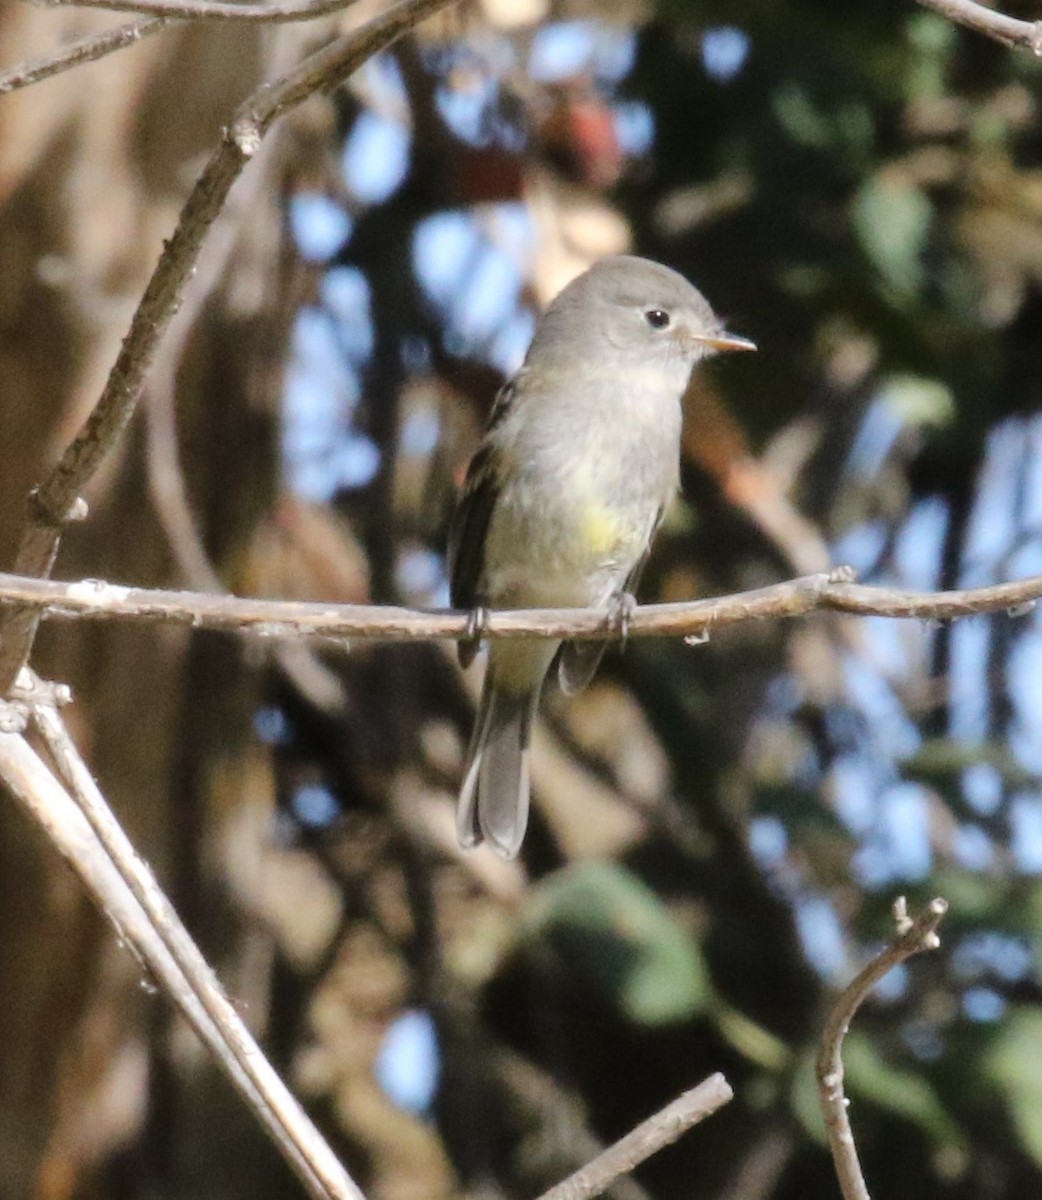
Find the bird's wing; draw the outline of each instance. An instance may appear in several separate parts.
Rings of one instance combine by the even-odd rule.
[[[484,441],[470,461],[463,489],[450,526],[448,542],[448,558],[450,578],[450,595],[452,606],[461,609],[473,609],[488,601],[483,594],[484,557],[486,536],[500,488],[497,448],[488,436],[502,421],[510,410],[516,390],[516,380],[510,380],[502,387],[495,400]],[[478,646],[475,640],[459,642],[459,660],[465,668],[474,659]]]
[[[631,569],[626,579],[623,589],[624,593],[635,596],[655,538],[665,516],[666,507],[664,504],[659,507],[651,525],[649,535],[642,554]]]

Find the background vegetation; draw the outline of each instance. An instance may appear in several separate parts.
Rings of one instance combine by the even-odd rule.
[[[736,1088],[736,1102],[615,1190],[620,1197],[810,1200],[837,1194],[817,1112],[811,1064],[828,999],[886,933],[894,895],[950,899],[942,952],[891,975],[851,1036],[847,1078],[865,1171],[875,1200],[1020,1200],[1042,1184],[1040,939],[1042,920],[1042,639],[1036,611],[935,625],[833,616],[742,626],[701,645],[634,639],[578,700],[547,695],[534,750],[534,822],[517,865],[455,849],[451,812],[479,674],[460,676],[449,645],[356,645],[334,653],[161,627],[48,625],[35,664],[76,689],[72,725],[94,771],[252,1025],[374,1200],[536,1194],[682,1089],[720,1068]],[[92,518],[66,538],[58,575],[323,600],[444,604],[442,551],[451,500],[503,372],[517,366],[537,308],[591,258],[632,248],[684,271],[760,352],[701,371],[685,401],[684,489],[647,570],[641,599],[683,599],[737,590],[848,562],[867,580],[935,590],[1042,573],[1042,148],[1038,59],[954,27],[911,1],[715,0],[483,0],[445,15],[283,124],[237,185],[147,387],[145,410],[91,494]],[[321,22],[293,27],[180,23],[126,52],[0,99],[0,563],[11,561],[28,491],[92,405],[183,196],[237,102],[332,31]],[[0,826],[0,1197],[283,1197],[298,1188],[189,1033],[172,1019],[42,839],[10,808]],[[39,54],[113,18],[9,3],[0,8],[4,63]]]

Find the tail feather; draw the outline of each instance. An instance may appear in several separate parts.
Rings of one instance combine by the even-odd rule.
[[[528,821],[530,791],[529,776],[530,738],[542,684],[541,674],[523,691],[515,692],[497,685],[495,671],[491,662],[486,674],[457,811],[457,832],[461,844],[469,849],[485,839],[504,858],[514,858],[519,851]]]

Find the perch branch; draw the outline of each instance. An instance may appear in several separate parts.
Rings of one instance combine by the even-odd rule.
[[[79,495],[122,434],[134,411],[156,348],[173,315],[211,225],[224,204],[230,188],[254,154],[274,121],[320,89],[336,86],[373,55],[386,48],[415,25],[453,0],[402,0],[357,29],[304,59],[298,66],[275,83],[262,86],[237,111],[188,198],[172,236],[166,243],[96,406],[51,473],[30,495],[26,525],[14,560],[16,574],[41,577],[51,574],[65,524],[85,516],[86,505]],[[0,624],[0,695],[8,695],[30,652],[38,623],[38,609],[10,608]]]
[[[74,41],[52,55],[22,63],[0,75],[0,96],[39,82],[80,65],[96,60],[157,33],[171,23],[167,18],[149,17]]]
[[[677,1140],[688,1130],[715,1112],[733,1098],[733,1092],[722,1074],[717,1073],[683,1094],[638,1126],[573,1174],[543,1194],[539,1200],[588,1200],[603,1193],[622,1175],[628,1173],[645,1160]]]
[[[171,941],[203,961],[165,902],[156,901],[159,891],[143,863],[136,859],[136,876],[143,879],[151,908],[160,910],[161,920],[155,920],[132,893],[79,806],[18,731],[19,718],[31,711],[48,732],[48,741],[54,745],[53,723],[43,715],[47,707],[34,700],[0,703],[0,777],[29,816],[40,825],[117,930],[119,936],[173,1002],[220,1063],[234,1085],[261,1120],[315,1200],[364,1200],[357,1188],[260,1051],[214,981],[224,1011],[219,1022],[210,1013],[170,950]],[[97,791],[81,763],[71,773]],[[236,1041],[242,1053],[234,1055],[228,1052],[229,1041]]]
[[[91,579],[69,583],[0,573],[0,606],[31,611],[45,619],[109,619],[172,623],[263,638],[340,640],[358,638],[391,641],[458,639],[467,636],[471,615],[452,611],[243,598],[230,595],[130,588]],[[688,602],[639,606],[628,621],[628,636],[701,637],[710,631],[752,620],[790,618],[825,609],[866,616],[943,620],[1004,611],[1014,618],[1028,614],[1042,596],[1042,577],[967,590],[927,593],[854,583],[849,569],[843,568],[733,595]],[[531,637],[597,639],[616,637],[605,611],[598,609],[528,609],[490,612],[485,632],[491,637]]]
[[[1011,17],[993,10],[972,0],[917,0],[920,4],[943,16],[950,21],[983,34],[1006,45],[1028,48],[1036,54],[1042,54],[1042,21],[1031,22]]]
[[[816,1067],[820,1098],[830,1146],[844,1200],[870,1200],[861,1169],[848,1116],[848,1102],[843,1089],[844,1070],[841,1056],[843,1041],[854,1016],[875,985],[894,967],[917,954],[937,948],[940,944],[937,929],[949,905],[944,899],[933,899],[915,921],[908,918],[904,897],[895,902],[896,937],[846,988],[832,1008],[822,1036]]]

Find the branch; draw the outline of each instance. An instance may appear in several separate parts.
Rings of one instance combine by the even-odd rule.
[[[1042,54],[1042,21],[1030,22],[1004,15],[971,0],[917,0],[920,4],[953,22],[983,34],[1006,45],[1028,48],[1037,55]]]
[[[264,1125],[315,1200],[365,1200],[358,1189],[262,1053],[221,990],[143,862],[137,858],[106,805],[53,708],[54,695],[46,699],[47,685],[35,685],[27,699],[0,703],[0,778],[71,866],[119,935],[188,1021]],[[18,731],[31,713],[79,795],[75,801]],[[113,860],[91,826],[84,811],[103,826],[107,842],[117,844],[118,863]],[[133,892],[124,877],[129,855]]]
[[[643,1161],[677,1140],[688,1130],[715,1112],[733,1098],[733,1092],[722,1074],[716,1073],[697,1086],[684,1093],[656,1114],[638,1126],[575,1173],[543,1194],[538,1200],[588,1200],[606,1191],[619,1176],[630,1172]]]
[[[347,8],[354,0],[303,0],[297,4],[293,2],[266,4],[235,3],[228,0],[38,0],[47,7],[80,7],[113,11],[146,13],[176,19],[238,21],[257,23],[281,23],[316,19]]]
[[[0,609],[30,610],[42,619],[111,619],[178,624],[268,639],[324,639],[331,642],[355,637],[387,641],[456,640],[472,634],[471,614],[442,610],[270,600],[192,592],[130,588],[92,579],[69,583],[0,573]],[[627,636],[703,638],[711,630],[763,619],[791,618],[822,610],[897,618],[943,620],[1002,611],[1014,618],[1028,614],[1042,596],[1042,576],[975,589],[930,593],[854,584],[848,567],[745,592],[699,601],[639,606],[628,619]],[[496,611],[489,614],[481,636],[515,638],[613,639],[619,637],[604,609],[566,609]]]
[[[940,944],[937,929],[948,908],[947,901],[938,898],[931,901],[921,915],[914,921],[908,917],[905,901],[902,896],[895,903],[896,938],[852,982],[840,996],[833,1007],[823,1032],[816,1067],[820,1098],[829,1142],[844,1200],[870,1200],[859,1162],[848,1115],[848,1101],[843,1092],[844,1070],[841,1055],[843,1041],[853,1017],[874,986],[894,967],[917,954],[938,948]]]
[[[41,81],[85,63],[93,61],[133,44],[158,32],[171,23],[168,19],[152,17],[129,23],[110,30],[74,41],[53,55],[25,62],[0,75],[0,96]]]
[[[332,88],[422,20],[453,0],[401,0],[395,5],[351,33],[311,55],[276,83],[262,86],[237,111],[182,210],[176,230],[165,246],[95,408],[48,478],[31,493],[26,524],[15,559],[14,570],[19,575],[48,576],[52,570],[65,524],[86,515],[86,506],[79,495],[121,435],[133,413],[158,344],[176,310],[186,280],[190,277],[203,243],[232,186],[274,121],[321,88]],[[36,632],[39,614],[32,607],[8,610],[0,627],[0,695],[7,695],[28,658]]]

